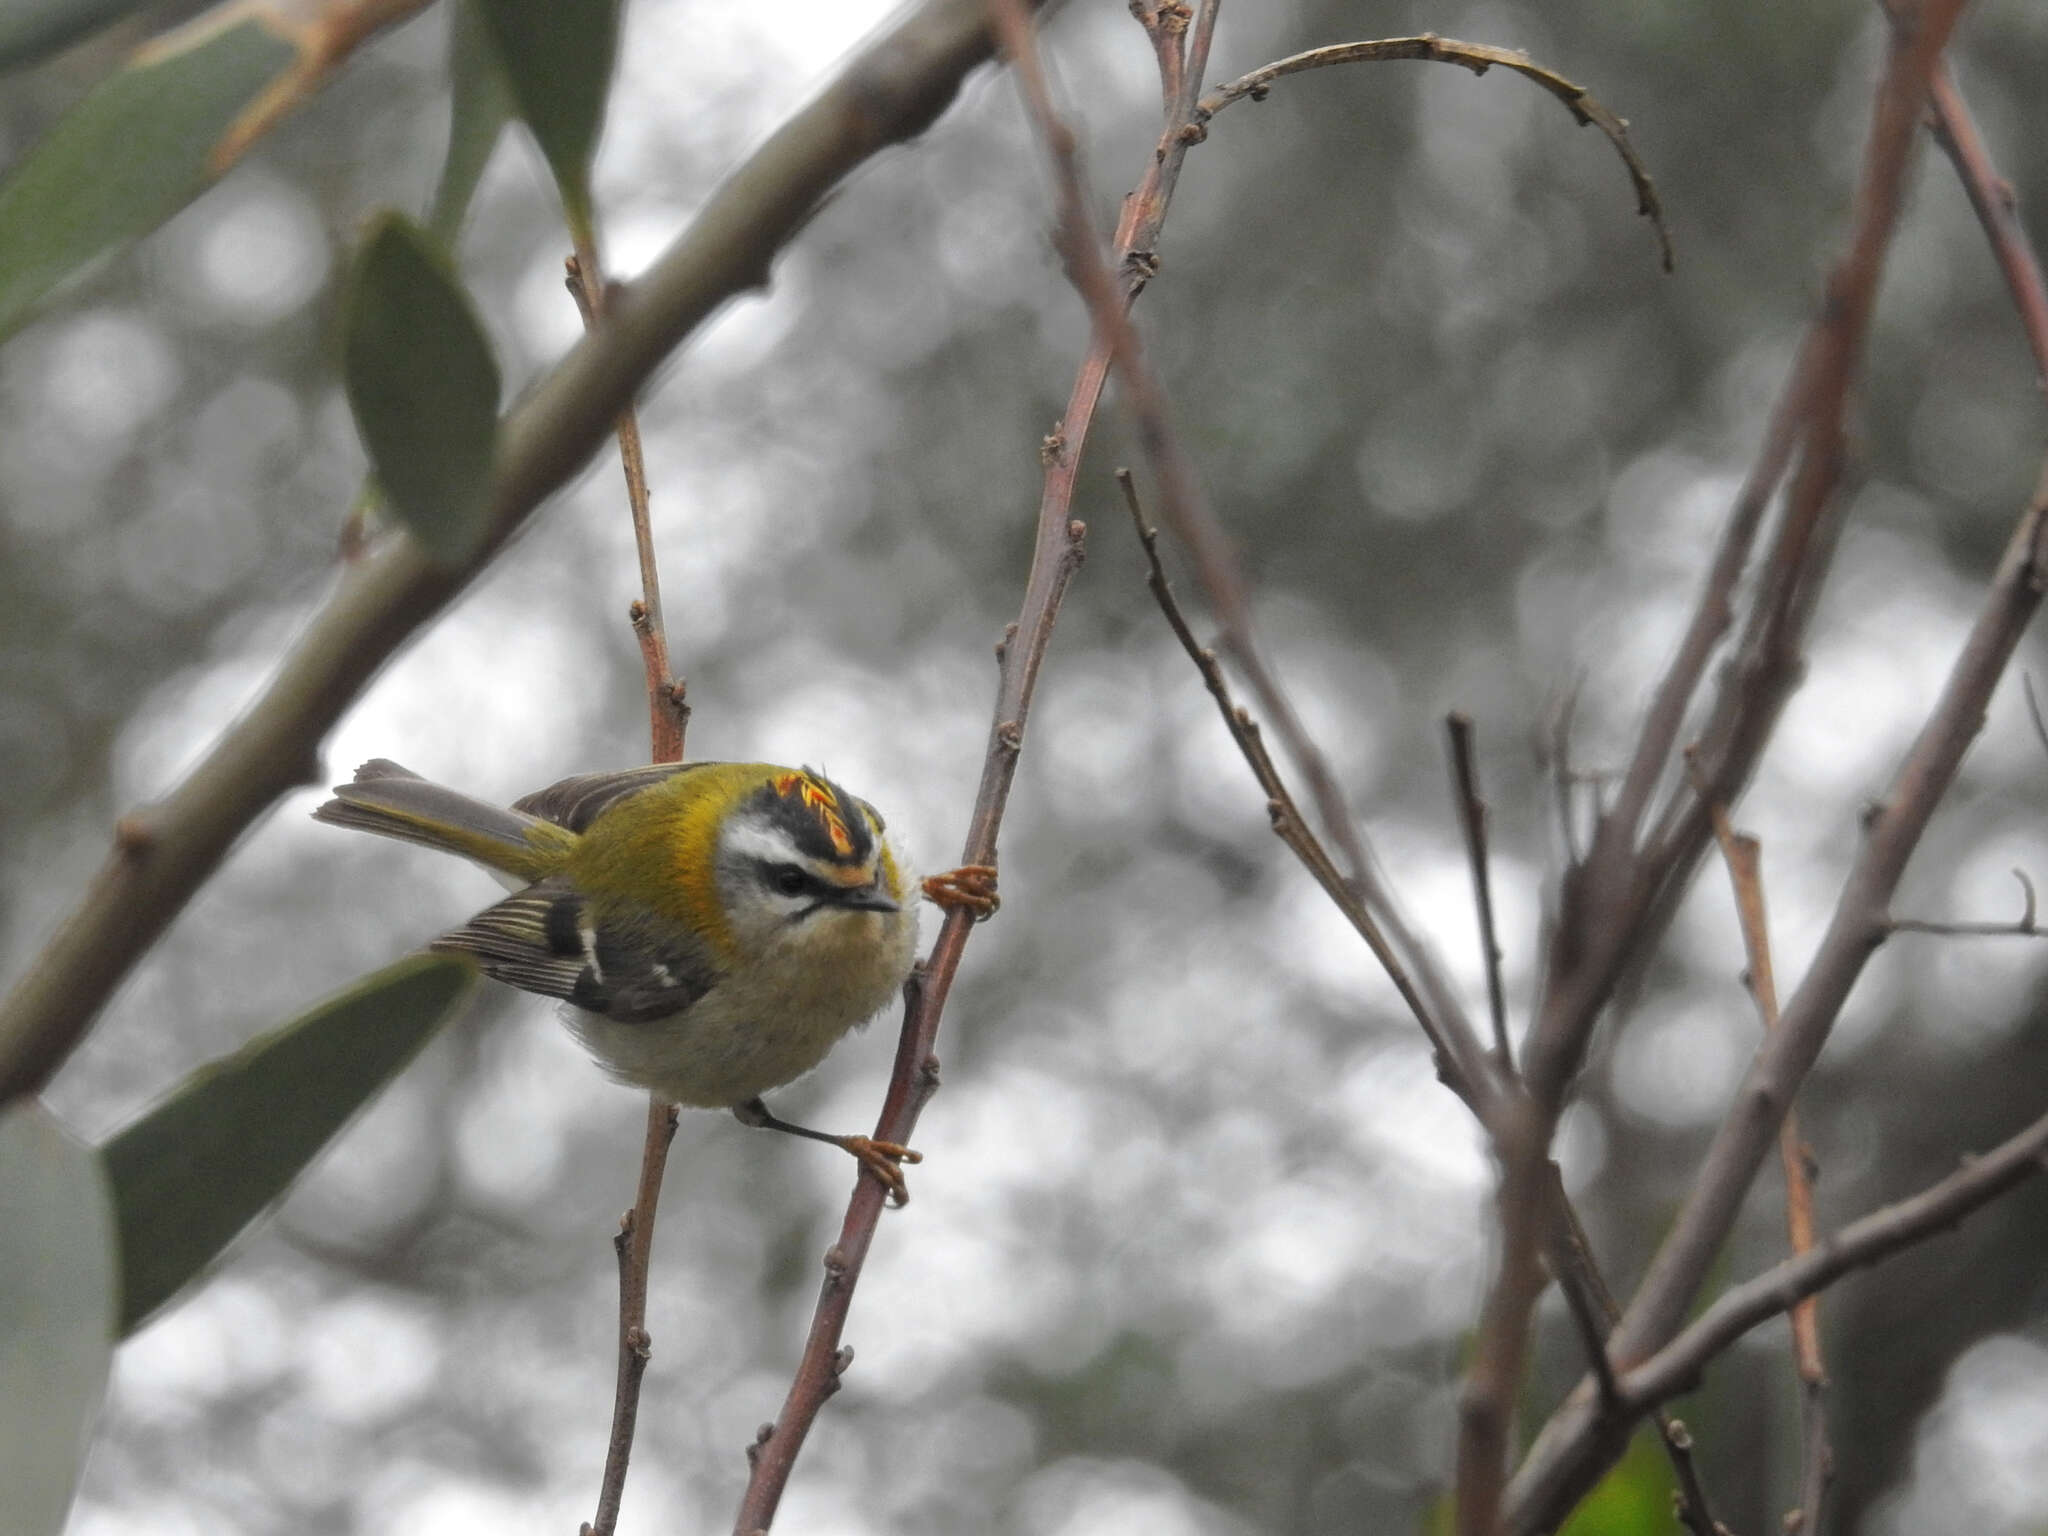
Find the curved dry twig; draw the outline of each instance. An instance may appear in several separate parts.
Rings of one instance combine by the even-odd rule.
[[[1659,245],[1661,269],[1674,271],[1675,253],[1652,177],[1627,138],[1627,122],[1602,105],[1589,91],[1539,64],[1520,51],[1450,39],[1427,33],[1409,37],[1359,41],[1316,48],[1275,61],[1212,90],[1196,105],[1195,124],[1202,129],[1218,113],[1241,99],[1264,100],[1273,82],[1288,75],[1345,64],[1388,61],[1427,61],[1458,65],[1480,76],[1496,66],[1524,76],[1561,102],[1579,124],[1598,127],[1622,159],[1638,199],[1638,214],[1650,220]]]
[[[1110,357],[1109,343],[1098,333],[1079,366],[1065,413],[1043,445],[1044,480],[1029,574],[1018,617],[999,646],[999,679],[987,750],[961,863],[995,867],[997,842],[1040,669],[1065,590],[1082,559],[1086,528],[1070,517],[1079,459],[1106,381]],[[776,1421],[764,1426],[747,1451],[750,1473],[733,1529],[741,1536],[768,1529],[809,1430],[852,1360],[841,1342],[854,1293],[879,1220],[884,1195],[876,1180],[859,1178],[849,1202],[838,1239],[824,1256],[825,1278],[796,1373]],[[942,1011],[975,919],[965,908],[949,911],[929,955],[906,986],[906,1008],[889,1089],[875,1134],[878,1139],[906,1142],[938,1081],[938,1061],[933,1052]],[[1202,12],[1185,34],[1181,92],[1168,111],[1169,129],[1140,189],[1127,201],[1116,235],[1121,252],[1148,251],[1164,220],[1185,148],[1169,151],[1173,125],[1188,108],[1186,80],[1200,80],[1219,0],[1204,0]],[[1013,35],[1029,12],[1021,0],[999,1],[982,14]],[[1126,304],[1142,286],[1149,262],[1126,262]],[[1148,12],[1138,15],[1158,42],[1158,17]]]

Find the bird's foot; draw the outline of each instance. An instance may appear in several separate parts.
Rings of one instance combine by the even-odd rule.
[[[993,865],[976,864],[964,866],[926,878],[922,884],[924,896],[945,910],[962,910],[971,913],[977,922],[985,921],[999,910],[1000,899],[997,893],[997,868]]]

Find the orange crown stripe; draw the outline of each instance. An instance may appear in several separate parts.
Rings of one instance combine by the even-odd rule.
[[[836,799],[828,788],[805,773],[790,772],[778,776],[773,782],[777,793],[785,798],[793,794],[823,822],[835,850],[842,855],[850,855],[853,850],[852,839],[837,807]]]

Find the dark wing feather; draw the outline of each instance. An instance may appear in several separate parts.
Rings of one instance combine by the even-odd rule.
[[[700,762],[653,764],[625,770],[584,774],[564,779],[517,801],[514,808],[580,833],[618,800],[676,775],[711,765]]]
[[[703,951],[687,940],[661,936],[653,919],[630,917],[594,922],[582,897],[563,880],[551,877],[517,893],[432,942],[432,950],[469,954],[479,960],[486,973],[504,982],[629,1024],[664,1018],[688,1008],[709,990],[717,977]]]

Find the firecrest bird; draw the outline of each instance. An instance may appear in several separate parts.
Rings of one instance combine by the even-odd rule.
[[[385,759],[368,762],[313,813],[316,819],[421,844],[475,860],[516,888],[514,894],[433,941],[429,949],[472,955],[494,979],[567,1002],[566,1019],[593,1055],[615,1077],[687,1106],[730,1108],[743,1122],[840,1145],[880,1179],[898,1204],[907,1196],[899,1164],[919,1155],[897,1144],[812,1131],[772,1116],[760,1096],[816,1067],[840,1037],[884,1008],[909,976],[917,937],[916,883],[877,811],[815,771],[755,763],[662,764],[568,778],[503,809],[436,785]],[[985,915],[994,908],[993,869],[972,866],[925,883],[933,900]]]

